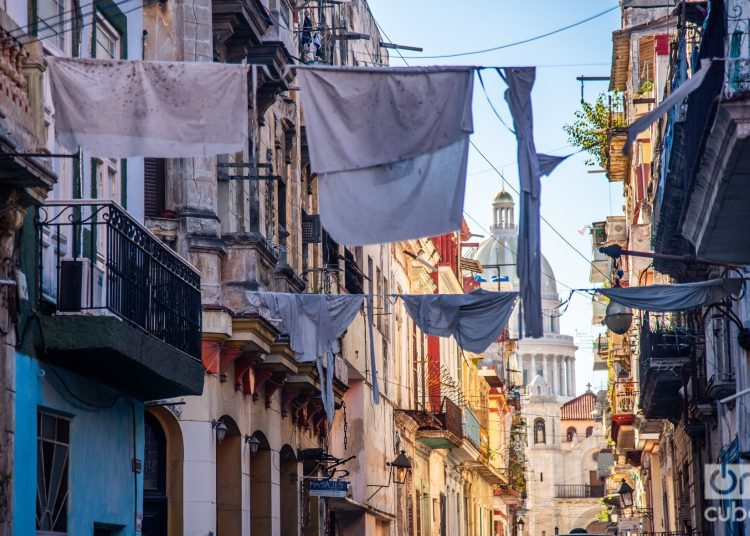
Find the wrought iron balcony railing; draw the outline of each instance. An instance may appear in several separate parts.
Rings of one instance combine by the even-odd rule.
[[[557,484],[555,487],[555,498],[600,498],[604,497],[605,485],[575,485]]]
[[[114,315],[199,360],[201,344],[201,306],[200,275],[197,270],[158,239],[113,201],[75,200],[70,201],[51,201],[40,208],[38,218],[40,299],[44,302],[42,310],[50,310],[58,314]]]
[[[636,407],[637,385],[634,381],[618,381],[613,387],[612,413],[616,415],[633,415]]]

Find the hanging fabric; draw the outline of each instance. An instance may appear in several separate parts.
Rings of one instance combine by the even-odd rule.
[[[627,156],[630,147],[637,136],[663,115],[667,113],[691,93],[700,87],[704,79],[712,65],[712,60],[701,60],[701,67],[691,78],[680,85],[654,109],[635,120],[631,125],[627,127],[627,139],[622,150],[623,155]]]
[[[247,66],[206,62],[159,62],[48,57],[51,90],[55,113],[55,130],[59,142],[71,152],[77,151],[79,146],[92,156],[118,158],[137,156],[171,158],[202,156],[240,151],[246,142],[248,135],[247,114],[237,112],[247,109]]]
[[[338,339],[353,321],[365,300],[364,295],[297,294],[293,293],[255,292],[248,294],[249,301],[254,302],[250,294],[257,296],[273,315],[279,317],[290,339],[290,347],[294,351],[296,359],[301,362],[316,362],[321,385],[321,398],[329,420],[333,420],[334,412],[333,377],[334,379],[335,354],[340,351]],[[373,390],[376,390],[376,373],[373,369]]]
[[[417,68],[301,68],[297,71],[310,151],[311,170],[319,175],[319,196],[321,223],[336,242],[353,245],[389,242],[443,234],[460,228],[462,215],[468,155],[468,138],[473,129],[471,108],[473,69],[469,67],[421,67]]]
[[[597,289],[599,293],[622,305],[636,309],[653,312],[673,312],[690,310],[718,303],[731,296],[739,293],[745,280],[737,278],[722,278],[707,281],[667,285],[656,285],[633,287],[617,287]]]
[[[538,163],[540,176],[547,176],[551,174],[558,165],[574,154],[574,153],[562,156],[549,155],[541,153],[537,153],[536,156]]]
[[[541,194],[540,167],[533,138],[533,118],[531,98],[531,92],[535,79],[535,67],[507,68],[498,71],[508,85],[505,98],[510,108],[518,145],[517,154],[521,194],[520,199],[520,214],[517,256],[517,274],[519,278],[523,317],[524,334],[528,337],[539,338],[543,336],[543,322],[541,298],[541,259],[540,212]]]
[[[398,295],[404,302],[407,312],[419,328],[426,334],[447,337],[453,336],[461,348],[474,353],[482,353],[493,343],[507,326],[508,320],[517,301],[518,292],[492,292],[480,289],[467,294]]]

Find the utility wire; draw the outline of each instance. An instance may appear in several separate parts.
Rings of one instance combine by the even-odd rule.
[[[559,237],[572,249],[607,280],[612,284],[612,279],[603,272],[587,257],[582,253],[555,228],[544,216],[540,215],[540,219]],[[471,139],[470,144],[476,151],[491,167],[501,179],[503,183],[507,185],[520,199],[520,192],[506,179],[502,173],[476,145]]]
[[[438,55],[424,56],[400,56],[404,59],[429,59],[452,58],[480,54],[495,51],[520,45],[544,38],[570,29],[600,17],[617,9],[621,9],[619,4],[608,9],[586,18],[548,32],[513,42],[484,49],[478,50]]]
[[[572,249],[587,262],[590,266],[594,268],[606,279],[612,283],[612,279],[603,272],[587,257],[582,253],[571,243],[545,218],[540,213],[540,219]],[[506,180],[502,173],[477,146],[471,138],[469,141],[471,145],[477,152],[490,166],[501,179],[520,198],[520,194],[518,190]],[[373,17],[376,26],[390,42],[391,38],[387,35],[377,20]],[[401,53],[399,49],[395,50],[407,66],[409,64]],[[600,16],[604,14],[620,7],[619,3],[618,5],[610,9],[595,16]],[[572,292],[572,287],[568,287]]]

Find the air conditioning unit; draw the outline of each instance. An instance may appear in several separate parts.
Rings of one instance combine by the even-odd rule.
[[[58,287],[58,312],[62,314],[68,313],[85,314],[104,314],[105,300],[105,275],[103,269],[93,263],[87,258],[61,260]]]
[[[621,242],[627,240],[627,229],[625,216],[611,216],[607,218],[606,227],[606,238],[607,242]]]

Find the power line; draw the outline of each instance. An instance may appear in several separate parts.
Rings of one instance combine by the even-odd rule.
[[[480,54],[499,50],[516,46],[538,40],[556,34],[575,27],[600,17],[615,10],[620,8],[619,4],[606,10],[586,18],[548,32],[513,42],[484,49],[478,50],[438,55],[424,56],[407,56],[405,57],[400,55],[402,59],[429,59],[452,58]]]
[[[582,253],[555,228],[545,217],[540,214],[540,219],[559,237],[591,266],[597,270],[604,278],[611,282],[613,281],[603,272],[587,257]],[[498,175],[505,184],[520,198],[520,193],[504,176],[482,151],[477,146],[471,139],[470,144],[476,151],[491,167]]]
[[[540,219],[556,234],[592,267],[596,269],[604,278],[611,282],[611,279],[595,265],[589,258],[584,255],[574,246],[545,218],[540,213]],[[516,194],[520,199],[520,194],[517,189],[506,180],[504,176],[482,151],[478,147],[471,138],[469,141],[471,145],[477,152],[498,175],[506,185],[508,185]],[[390,42],[390,39],[376,19],[373,17],[376,26]],[[401,53],[399,49],[396,49],[398,54],[407,66],[409,64]],[[620,7],[619,5],[610,9],[595,16],[596,17]],[[572,287],[567,287],[573,291]]]

